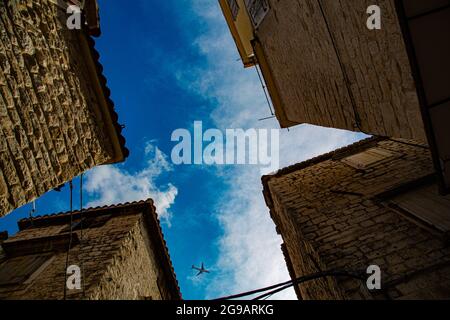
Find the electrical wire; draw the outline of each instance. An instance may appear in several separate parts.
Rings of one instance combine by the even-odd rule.
[[[84,267],[83,259],[82,255],[83,247],[83,173],[80,176],[80,221],[79,225],[80,229],[79,246],[78,258],[80,263],[81,275],[82,289],[83,297],[85,297]],[[73,184],[71,180],[69,184],[70,186],[70,227],[69,244],[66,255],[65,268],[64,294],[64,300],[68,299],[67,298],[67,270],[69,262],[70,251],[73,243],[73,209]]]
[[[275,116],[269,116],[271,117],[267,117],[259,119],[258,120],[258,121],[262,121],[269,120],[275,118]]]
[[[356,279],[363,281],[366,278],[362,275],[366,273],[359,271],[327,271],[323,272],[320,272],[301,277],[281,283],[267,287],[238,294],[220,298],[213,300],[217,301],[224,300],[229,300],[247,297],[260,293],[265,293],[253,299],[253,300],[257,300],[266,299],[275,294],[285,290],[295,285],[314,280],[326,277],[348,277]]]
[[[65,273],[64,288],[64,300],[66,300],[67,296],[67,269],[68,267],[70,250],[72,246],[73,236],[73,182],[71,181],[69,182],[70,190],[70,227],[69,244],[66,255],[65,268],[64,275]]]
[[[82,255],[83,247],[83,174],[81,174],[80,177],[80,229],[80,243],[79,256],[81,268],[81,277],[82,287],[83,297],[85,297],[85,283],[84,279],[85,277],[84,268],[84,264]]]
[[[80,177],[80,224],[79,222],[80,230],[79,247],[78,258],[80,262],[81,276],[83,297],[85,297],[84,269],[84,265],[82,256],[83,246],[83,174],[81,174]],[[68,299],[67,298],[67,270],[69,262],[70,251],[73,243],[73,209],[73,184],[71,180],[69,184],[70,186],[70,227],[69,244],[66,255],[65,268],[64,294],[64,300]]]
[[[342,271],[331,271],[327,272],[320,272],[307,276],[299,278],[286,285],[268,292],[256,297],[252,300],[257,300],[266,299],[275,294],[285,290],[297,284],[297,285],[306,282],[326,277],[339,277],[343,276],[357,279],[362,281],[366,279],[363,276],[359,274]]]
[[[265,300],[274,295],[275,294],[288,289],[293,286],[293,284],[289,284],[289,285],[284,286],[280,288],[275,289],[269,292],[263,294],[252,299],[253,300]]]

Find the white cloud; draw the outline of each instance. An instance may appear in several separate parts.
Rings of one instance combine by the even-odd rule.
[[[142,170],[135,172],[129,172],[117,166],[110,165],[97,167],[87,173],[84,189],[95,199],[86,204],[91,207],[143,200],[153,198],[159,216],[169,223],[171,215],[170,208],[174,203],[179,190],[170,183],[166,185],[160,186],[156,183],[156,179],[162,174],[173,170],[172,166],[169,162],[166,155],[157,147],[151,142],[147,142],[145,149],[145,166]]]
[[[210,298],[259,288],[288,280],[289,276],[280,247],[282,240],[275,232],[275,228],[263,199],[259,168],[248,166],[235,168],[223,175],[228,181],[230,187],[217,206],[217,217],[220,222],[224,232],[218,244],[219,258],[215,266],[216,276],[207,289],[207,294]],[[211,111],[211,117],[218,128],[278,128],[278,123],[273,120],[261,122],[257,119],[270,115],[255,69],[244,70],[241,62],[237,61],[238,55],[235,45],[221,15],[216,1],[197,0],[192,3],[194,15],[207,23],[209,31],[196,40],[194,44],[207,61],[207,67],[178,70],[177,76],[182,86],[216,102],[217,107]],[[343,131],[309,126],[299,126],[288,131],[283,129],[280,139],[280,159],[282,167],[296,163],[348,144],[362,138],[362,135]],[[279,299],[296,299],[293,290],[289,290],[272,297]],[[222,174],[219,168],[218,174]]]
[[[289,279],[280,247],[281,239],[276,235],[274,227],[264,203],[258,168],[234,170],[233,187],[220,204],[221,208],[218,217],[224,230],[224,234],[219,243],[219,259],[215,267],[219,271],[218,275],[208,287],[207,291],[208,297],[214,297],[238,293],[281,282]],[[281,294],[276,298],[290,299],[295,297],[291,291],[287,291]]]
[[[224,230],[224,234],[219,243],[220,257],[215,267],[219,271],[219,275],[210,285],[207,292],[210,297],[226,295],[232,292],[237,293],[275,284],[290,279],[280,247],[282,240],[275,232],[275,226],[271,219],[263,198],[260,172],[259,168],[246,166],[232,170],[228,181],[230,189],[218,206],[218,218]],[[280,153],[283,167],[299,162],[332,150],[357,140],[357,135],[348,132],[309,126],[295,127],[289,132],[285,131],[281,137]],[[274,296],[275,299],[296,299],[293,289]]]

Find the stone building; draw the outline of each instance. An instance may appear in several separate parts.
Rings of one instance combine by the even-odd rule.
[[[128,154],[118,121],[102,69],[92,36],[100,33],[96,0],[88,0],[83,11],[85,23],[80,30],[69,30],[65,23],[69,16],[66,12],[67,5],[77,1],[49,0],[8,0],[0,2],[0,217],[31,201],[48,191],[61,185],[97,165],[122,162]]]
[[[176,278],[155,209],[152,200],[88,209],[81,212],[77,211],[43,216],[19,220],[19,233],[9,238],[0,232],[0,299],[64,299],[66,279],[65,271],[67,266],[76,265],[81,269],[81,289],[66,289],[66,299],[127,299],[179,300],[181,296]]]
[[[450,127],[446,124],[450,122],[450,16],[449,0],[424,1],[420,0],[346,0],[342,1],[326,0],[219,0],[222,9],[245,66],[256,66],[261,69],[281,128],[305,123],[362,132],[372,135],[410,139],[429,143],[442,192],[450,192]],[[369,19],[379,13],[381,29],[372,29]],[[372,8],[375,3],[379,10]]]
[[[349,146],[281,170],[275,174],[263,177],[264,195],[272,217],[284,241],[283,250],[292,279],[324,271],[341,270],[365,273],[369,265],[378,265],[381,269],[381,290],[368,291],[365,282],[345,277],[323,278],[302,284],[295,288],[299,299],[450,299],[450,196],[443,197],[439,195],[429,149],[425,146],[410,141],[379,138],[370,138]]]

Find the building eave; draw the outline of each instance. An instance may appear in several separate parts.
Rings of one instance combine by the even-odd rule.
[[[93,82],[93,89],[95,89],[99,100],[100,110],[94,110],[94,112],[100,112],[99,117],[105,120],[106,130],[111,140],[113,148],[114,154],[107,163],[108,164],[123,162],[129,155],[129,151],[126,147],[126,140],[122,133],[124,126],[118,122],[118,116],[115,110],[114,104],[111,98],[111,92],[107,85],[107,80],[103,73],[103,67],[100,61],[100,53],[96,50],[94,39],[88,34],[87,30],[84,30],[79,37],[83,53],[87,57],[85,58],[91,71],[91,78]]]
[[[224,17],[237,48],[242,61],[245,68],[251,67],[255,65],[254,59],[246,53],[245,46],[242,40],[238,30],[234,22],[231,11],[227,2],[227,0],[218,0],[220,6]],[[241,8],[244,9],[246,8]]]
[[[100,55],[95,46],[95,40],[92,38],[101,36],[99,8],[97,0],[86,0],[83,9],[83,16],[86,22],[79,34],[79,38],[82,54],[84,55],[90,71],[91,69],[91,79],[93,83],[93,88],[97,93],[99,101],[100,110],[94,110],[97,115],[105,120],[106,130],[111,139],[111,143],[113,147],[114,154],[106,164],[110,164],[123,162],[129,155],[129,151],[126,147],[126,140],[122,133],[124,126],[118,122],[118,116],[115,110],[114,103],[111,98],[111,92],[107,84],[107,80],[103,72],[103,67],[100,61]],[[68,0],[66,3],[81,6],[80,0]],[[62,1],[60,0],[51,0],[54,1]]]

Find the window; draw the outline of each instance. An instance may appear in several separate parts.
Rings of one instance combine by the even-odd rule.
[[[269,11],[270,7],[267,0],[246,0],[245,3],[253,24],[256,29],[261,23]]]
[[[70,232],[70,230],[74,231],[80,229],[81,229],[81,220],[80,220],[72,223],[71,225],[63,227],[60,233],[65,233]],[[83,227],[85,227],[84,225],[83,223]]]
[[[418,221],[427,226],[445,233],[450,232],[450,196],[441,196],[438,192],[438,188],[436,184],[427,184],[415,188],[409,191],[393,196],[387,200],[389,207],[395,209],[401,213],[409,215]]]
[[[111,216],[110,214],[108,215],[103,215],[90,219],[88,219],[87,224],[88,227],[91,228],[98,228],[103,226],[110,220]]]
[[[62,252],[66,251],[71,242],[73,246],[79,244],[79,239],[76,233],[71,236],[67,233],[63,234],[59,234],[41,237],[37,237],[28,239],[20,239],[16,240],[14,239],[8,240],[2,243],[2,247],[7,257],[11,257],[24,256],[32,255],[40,253],[47,253],[57,251]]]
[[[101,227],[106,224],[106,223],[111,217],[111,215],[100,215],[102,216],[95,217],[83,218],[83,222],[81,225],[81,220],[76,221],[72,223],[72,231],[80,230],[82,226],[84,228],[82,229],[93,228],[97,228]],[[65,233],[70,232],[71,228],[70,224],[61,230],[60,233]]]
[[[383,148],[379,147],[375,147],[359,153],[354,155],[349,156],[340,160],[344,163],[354,168],[359,169],[365,169],[381,161],[392,157],[396,155],[399,156],[399,154],[393,152]]]
[[[236,21],[240,8],[237,2],[237,0],[227,0],[229,6],[233,17],[233,20]]]
[[[16,257],[8,259],[0,264],[0,286],[12,285],[21,284],[27,280],[49,259],[51,255],[45,254],[47,255],[32,255]]]

